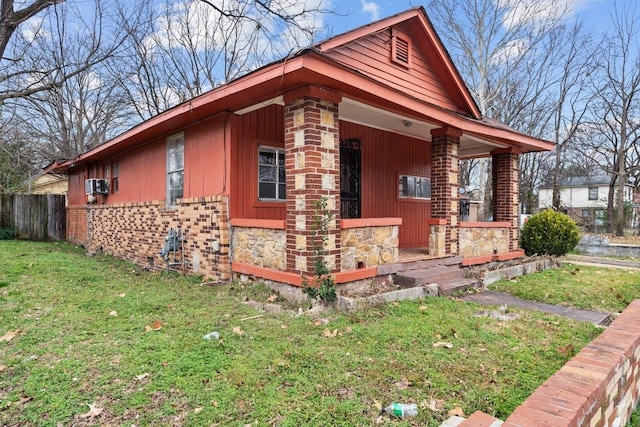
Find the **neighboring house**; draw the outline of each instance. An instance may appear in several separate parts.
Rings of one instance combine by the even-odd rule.
[[[560,200],[561,210],[566,213],[579,224],[589,227],[597,227],[605,224],[609,190],[610,176],[591,176],[589,177],[568,177],[560,180]],[[553,185],[549,184],[539,187],[539,208],[542,210],[553,206]],[[625,204],[631,207],[633,203],[634,188],[630,183],[625,186],[623,197]],[[635,217],[635,208],[632,213],[632,222]]]
[[[45,171],[23,183],[15,192],[18,194],[35,194],[42,195],[44,194],[67,195],[68,183],[66,175],[49,172]]]
[[[300,286],[303,275],[312,275],[318,240],[313,228],[317,202],[325,199],[332,218],[323,255],[337,283],[353,282],[386,274],[381,265],[398,263],[401,248],[428,248],[430,257],[463,256],[466,264],[519,257],[523,254],[518,247],[518,156],[524,152],[550,150],[553,144],[519,133],[498,122],[483,117],[422,8],[415,8],[316,44],[164,112],[104,144],[59,165],[55,170],[69,174],[68,238],[73,242],[149,266],[164,263],[158,254],[170,229],[179,229],[186,240],[184,247],[189,270],[213,279],[228,280],[236,273]],[[458,160],[489,156],[493,159],[494,223],[460,222]]]

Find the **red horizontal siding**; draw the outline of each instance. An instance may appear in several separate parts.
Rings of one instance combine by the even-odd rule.
[[[164,200],[166,196],[166,138],[162,137],[148,142],[134,149],[91,165],[86,169],[70,172],[69,205],[83,205],[87,203],[84,187],[84,178],[105,178],[104,167],[118,162],[118,192],[107,196],[98,196],[98,203],[113,204],[159,200]],[[225,132],[225,118],[212,118],[198,123],[172,133],[184,132],[184,197],[189,198],[210,196],[226,192],[227,172],[225,165],[225,153],[228,153],[228,143]]]
[[[233,142],[231,155],[230,192],[230,218],[249,218],[275,220],[286,220],[286,202],[259,202],[257,191],[257,154],[259,145],[268,145],[276,147],[284,147],[284,111],[282,106],[272,105],[259,110],[240,116],[233,116],[232,125]]]
[[[346,122],[340,122],[340,139],[359,139],[361,143],[361,218],[402,218],[399,237],[401,247],[428,246],[429,231],[428,222],[431,209],[431,202],[418,202],[398,200],[398,174],[402,173],[423,176],[430,176],[430,142],[399,135]]]
[[[405,93],[409,93],[420,99],[453,111],[463,112],[456,102],[460,103],[460,99],[455,101],[447,90],[448,84],[437,67],[436,63],[431,60],[423,50],[425,47],[415,41],[411,50],[411,59],[412,67],[408,69],[392,62],[391,57],[392,29],[390,28],[382,32],[377,33],[329,51],[325,55],[349,67],[354,68],[380,82]]]

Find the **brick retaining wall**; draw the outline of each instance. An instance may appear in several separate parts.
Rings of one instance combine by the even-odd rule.
[[[629,419],[638,402],[640,390],[640,300],[635,300],[623,312],[603,333],[584,348],[555,374],[536,389],[534,393],[518,407],[501,427],[553,426],[558,427],[603,427],[607,426],[623,427]],[[486,414],[475,413],[459,426],[465,427],[478,426],[478,419]]]

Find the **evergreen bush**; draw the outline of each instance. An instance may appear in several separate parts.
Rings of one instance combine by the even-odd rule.
[[[16,238],[17,234],[17,230],[14,228],[8,227],[10,228],[0,228],[0,240],[12,240]]]
[[[575,248],[580,238],[577,224],[565,214],[549,209],[548,209],[530,217],[521,230],[520,245],[525,251],[527,255],[546,255],[561,256],[566,254]]]

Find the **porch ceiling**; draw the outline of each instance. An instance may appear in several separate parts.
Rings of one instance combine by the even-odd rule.
[[[344,97],[339,106],[339,116],[341,120],[395,133],[427,141],[431,140],[430,130],[441,127],[441,125],[392,112]],[[463,134],[460,140],[460,149],[459,154],[462,159],[489,156],[491,151],[497,148],[504,148],[508,146],[485,140],[469,134]],[[241,115],[261,108],[267,105],[273,104],[284,105],[283,97],[280,96],[234,112]]]
[[[441,127],[441,125],[387,111],[344,97],[339,106],[339,111],[340,119],[351,122],[416,138],[431,141],[431,136],[430,131]],[[461,158],[471,158],[476,157],[489,156],[491,151],[497,148],[503,148],[508,146],[484,140],[474,136],[463,133],[460,139],[460,149],[459,154]]]

